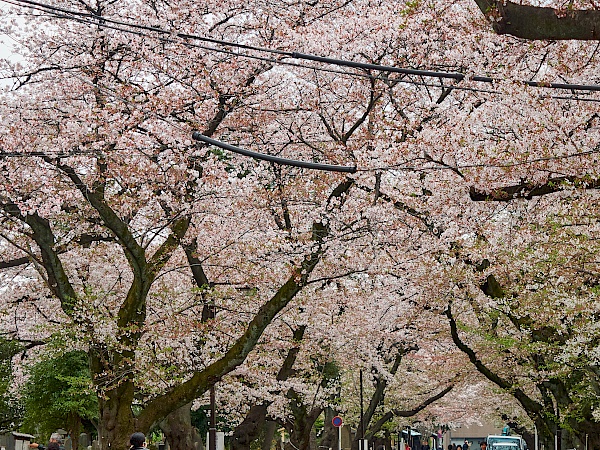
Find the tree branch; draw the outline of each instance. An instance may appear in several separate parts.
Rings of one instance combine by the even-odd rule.
[[[139,276],[145,272],[146,261],[144,249],[138,244],[125,222],[119,218],[113,209],[109,207],[105,200],[102,192],[97,192],[89,188],[76,173],[74,169],[69,166],[53,161],[48,157],[43,158],[50,164],[54,165],[64,173],[90,204],[99,214],[103,221],[104,225],[112,231],[118,239],[123,248],[133,270]]]
[[[219,359],[210,365],[205,370],[196,373],[187,381],[174,387],[173,389],[151,401],[138,418],[138,425],[140,429],[150,429],[156,422],[164,417],[176,407],[182,406],[207,390],[210,385],[243,363],[247,356],[254,347],[263,332],[273,319],[295,296],[307,283],[309,277],[316,266],[325,250],[324,245],[319,245],[318,249],[307,256],[301,265],[294,270],[286,282],[269,301],[262,306],[247,327],[245,332],[227,352]]]
[[[457,348],[467,355],[470,361],[482,375],[502,389],[511,393],[527,412],[539,417],[543,410],[542,405],[532,399],[521,389],[515,386],[507,380],[501,377],[491,370],[480,360],[472,349],[459,338],[457,324],[451,312],[451,303],[449,303],[445,313],[449,320],[451,336]]]
[[[313,222],[312,238],[317,244],[316,248],[308,255],[304,259],[300,265],[294,269],[288,279],[266,303],[260,307],[257,313],[247,326],[245,331],[225,354],[202,371],[194,373],[190,379],[174,387],[160,396],[150,401],[138,417],[138,428],[143,429],[149,429],[173,410],[184,405],[206,391],[208,387],[243,363],[258,341],[264,331],[274,318],[308,283],[310,276],[326,251],[325,240],[329,233],[329,229],[321,223]],[[353,185],[353,180],[346,178],[333,191],[328,200],[329,205],[334,198],[342,199],[336,205],[339,209],[344,203],[346,193]]]
[[[546,7],[538,7],[520,4],[509,1],[498,2],[491,0],[475,0],[476,4],[491,24],[495,32],[501,35],[506,34],[525,39],[534,40],[600,40],[600,10],[575,10],[567,8],[557,9]]]
[[[499,188],[487,193],[473,186],[470,189],[469,193],[472,201],[501,201],[506,202],[518,198],[532,199],[533,197],[546,195],[564,190],[566,188],[574,187],[578,189],[596,189],[600,188],[600,179],[593,179],[587,176],[580,177],[575,176],[560,177],[550,178],[546,183],[540,184],[536,184],[525,182],[519,184]]]
[[[437,237],[440,237],[444,230],[440,227],[436,226],[426,213],[423,213],[402,202],[394,200],[386,193],[379,191],[377,193],[377,197],[391,204],[395,208],[406,213],[411,216],[421,221],[426,228]],[[366,192],[371,193],[375,192],[375,190],[366,186],[360,185],[359,188]]]
[[[362,422],[358,426],[358,431],[355,435],[354,441],[358,441],[363,434],[361,430],[363,423],[367,431],[374,435],[378,430],[373,432],[369,425],[375,413],[383,398],[385,390],[387,386],[387,381],[380,374],[376,380],[376,388],[370,400],[369,405],[364,414]],[[403,357],[411,351],[416,351],[417,347],[410,347],[406,348],[402,347],[397,352],[392,366],[390,370],[390,375],[395,375],[399,367]]]
[[[55,243],[55,237],[53,233],[48,220],[41,217],[35,213],[30,215],[23,215],[21,211],[17,205],[9,199],[5,199],[0,206],[7,214],[27,224],[32,229],[33,233],[32,237],[40,249],[41,253],[43,266],[48,276],[48,286],[51,292],[60,300],[63,311],[68,315],[72,314],[76,299],[76,294],[71,284],[57,252],[54,247]]]
[[[23,265],[29,264],[30,262],[30,258],[28,257],[19,257],[21,258],[16,258],[11,260],[1,261],[0,262],[0,270],[10,268],[17,267]]]
[[[431,404],[440,399],[453,389],[454,385],[451,384],[437,394],[424,400],[421,404],[410,410],[401,410],[395,409],[387,412],[371,427],[365,435],[365,439],[371,439],[374,434],[381,430],[384,424],[395,416],[400,417],[412,417]]]

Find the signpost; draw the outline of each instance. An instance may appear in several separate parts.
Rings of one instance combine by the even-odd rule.
[[[332,424],[333,426],[338,428],[338,450],[341,450],[341,445],[342,437],[341,433],[343,422],[342,418],[340,416],[336,416],[332,418]]]

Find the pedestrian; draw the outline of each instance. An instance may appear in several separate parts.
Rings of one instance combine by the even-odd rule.
[[[140,432],[136,432],[131,435],[130,440],[130,450],[143,449],[145,450],[146,444],[146,439],[144,434]]]
[[[480,444],[480,450],[487,450],[487,442],[485,441],[480,441],[479,446]]]
[[[62,439],[61,435],[57,433],[53,433],[50,437],[49,442],[47,446],[34,442],[29,444],[29,447],[33,449],[44,450],[65,450],[61,443]],[[58,447],[58,449],[55,448]]]
[[[464,443],[462,447],[463,450],[469,450],[469,444],[466,438],[464,441]]]

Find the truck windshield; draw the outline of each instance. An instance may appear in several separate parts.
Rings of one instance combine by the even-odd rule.
[[[522,450],[521,446],[521,442],[520,438],[516,437],[489,437],[488,440],[488,450]]]

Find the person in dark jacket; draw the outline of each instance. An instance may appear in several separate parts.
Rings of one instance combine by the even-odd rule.
[[[145,449],[146,445],[146,439],[144,434],[140,432],[136,432],[131,435],[130,440],[130,446],[131,444],[130,450],[143,449]]]
[[[50,438],[49,443],[46,447],[42,444],[35,443],[30,443],[29,446],[31,449],[44,450],[55,450],[57,446],[59,450],[64,450],[64,448],[61,444],[62,436],[57,433],[53,433]]]

